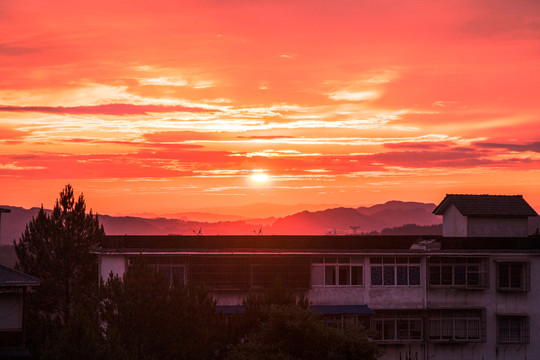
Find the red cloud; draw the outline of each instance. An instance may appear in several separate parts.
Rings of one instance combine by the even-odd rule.
[[[209,109],[197,107],[172,106],[158,105],[146,105],[124,104],[103,104],[105,105],[83,106],[68,107],[26,106],[0,106],[0,112],[36,112],[62,114],[70,114],[74,115],[81,114],[123,115],[136,115],[159,112],[216,112],[221,110],[213,109]]]
[[[147,140],[153,142],[179,142],[193,140],[215,140],[219,138],[219,133],[212,132],[210,133],[191,131],[167,131],[163,132],[158,132],[145,134],[144,137]]]

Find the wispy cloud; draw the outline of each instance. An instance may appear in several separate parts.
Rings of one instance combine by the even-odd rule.
[[[353,92],[343,90],[345,91],[340,91],[332,93],[328,95],[330,99],[339,101],[343,100],[356,102],[363,101],[367,101],[376,99],[381,95],[376,91],[363,91]]]
[[[0,112],[35,112],[59,114],[68,114],[72,115],[85,114],[119,115],[144,115],[150,113],[192,112],[217,112],[217,109],[199,108],[179,106],[153,105],[118,104],[105,104],[103,105],[82,106],[64,107],[58,106],[54,107],[46,106],[0,106]]]
[[[522,144],[503,143],[483,142],[476,143],[476,145],[482,148],[491,149],[504,149],[512,151],[521,152],[528,152],[526,151],[536,152],[540,153],[540,140],[535,142],[531,142]]]

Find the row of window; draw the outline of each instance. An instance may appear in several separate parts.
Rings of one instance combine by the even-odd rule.
[[[432,342],[486,342],[486,323],[484,310],[471,309],[473,310],[431,310],[426,317],[421,311],[377,311],[371,322],[371,327],[375,332],[375,340],[382,342],[413,342],[427,339]],[[497,342],[501,344],[529,344],[529,316],[497,315]]]
[[[148,265],[165,275],[171,285],[175,283],[199,285],[215,290],[239,290],[262,289],[281,287],[293,289],[307,289],[310,285],[310,258],[299,256],[224,256],[220,255],[212,256],[177,257],[148,256],[147,259]]]
[[[433,287],[477,288],[483,289],[488,287],[489,279],[488,263],[487,258],[479,257],[433,257],[428,260],[428,286]],[[411,286],[420,285],[420,257],[371,257],[369,261],[370,267],[370,285],[375,286]],[[315,286],[340,286],[363,285],[363,266],[357,263],[351,263],[347,264],[345,260],[337,261],[335,257],[328,259],[321,259],[312,264],[312,279],[311,284]],[[497,290],[502,291],[529,291],[530,281],[529,263],[525,261],[506,261],[497,263]]]
[[[312,258],[297,256],[284,257],[260,256],[201,256],[188,258],[160,257],[148,257],[149,265],[157,269],[167,277],[170,283],[190,283],[206,286],[212,289],[239,289],[268,288],[277,285],[289,288],[306,289],[312,286],[364,286],[364,259],[351,257],[322,257]],[[488,287],[489,279],[488,259],[484,257],[430,257],[427,263],[427,281],[429,287],[484,289]],[[421,282],[421,257],[369,257],[369,281],[371,286],[419,286]],[[496,266],[496,282],[498,291],[528,291],[530,286],[530,276],[529,263],[525,261],[497,261]]]

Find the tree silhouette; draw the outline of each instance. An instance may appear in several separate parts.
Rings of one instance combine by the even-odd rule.
[[[251,331],[244,335],[243,339],[232,347],[226,356],[226,360],[309,360],[313,359],[328,360],[345,360],[352,359],[375,360],[380,357],[381,353],[375,344],[370,341],[365,331],[361,328],[349,327],[342,329],[333,328],[324,323],[319,315],[308,309],[304,309],[296,304],[282,305],[271,304],[261,307],[257,326],[251,327]]]
[[[106,347],[105,357],[109,359],[168,359],[196,360],[213,359],[218,351],[224,347],[223,340],[224,324],[216,314],[215,302],[207,292],[197,287],[190,287],[176,283],[171,286],[162,274],[148,267],[143,258],[134,258],[131,262],[122,278],[111,275],[107,281],[101,288],[101,317],[105,329]]]
[[[18,258],[16,268],[40,279],[40,286],[30,295],[30,304],[31,308],[59,320],[61,324],[66,324],[76,308],[87,298],[95,294],[97,285],[96,277],[97,271],[97,261],[95,256],[89,254],[89,247],[99,241],[99,237],[105,234],[103,228],[99,223],[97,215],[93,215],[91,210],[87,215],[85,200],[82,193],[75,202],[73,187],[68,184],[60,193],[60,197],[56,201],[52,214],[48,215],[42,205],[37,215],[28,223],[24,232],[18,241],[14,241],[15,250]]]

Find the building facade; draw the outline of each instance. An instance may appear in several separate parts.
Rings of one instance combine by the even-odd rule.
[[[362,324],[374,330],[374,340],[382,346],[388,359],[531,359],[540,353],[540,343],[536,334],[540,326],[540,310],[536,309],[540,299],[540,283],[536,274],[540,274],[540,238],[524,236],[309,236],[261,236],[106,236],[93,251],[99,255],[100,275],[104,280],[111,274],[122,275],[133,257],[144,256],[150,265],[162,272],[170,281],[203,286],[209,289],[216,300],[219,308],[229,312],[238,311],[247,294],[281,286],[306,295],[313,310],[322,312],[331,325]]]
[[[26,329],[25,328],[25,301],[27,292],[30,287],[39,286],[39,280],[31,276],[4,266],[0,264],[0,359],[15,359],[30,358],[30,352],[26,349],[25,338]]]

